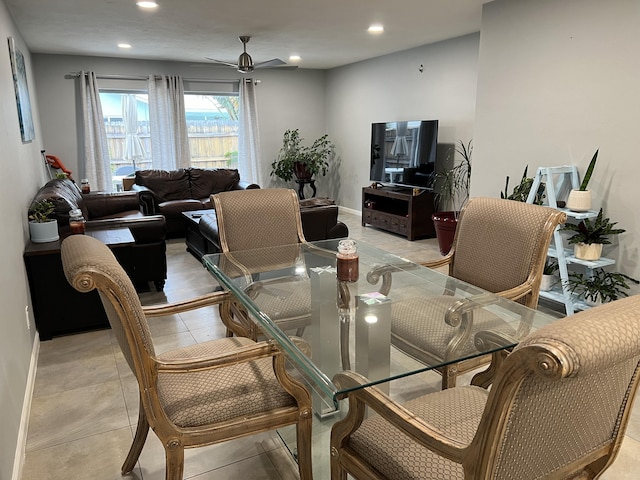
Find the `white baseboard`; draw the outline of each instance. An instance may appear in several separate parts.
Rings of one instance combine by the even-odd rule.
[[[360,215],[363,213],[359,210],[357,210],[349,208],[343,206],[339,206],[339,212],[341,212],[348,213],[356,215]]]
[[[26,456],[26,445],[30,412],[35,382],[38,359],[40,343],[38,332],[36,331],[31,355],[29,371],[26,385],[20,424],[20,428],[18,434],[18,438],[14,461],[12,480],[21,480],[23,468]]]

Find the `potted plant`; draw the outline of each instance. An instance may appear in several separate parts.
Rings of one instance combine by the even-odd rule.
[[[558,262],[548,257],[543,268],[543,273],[540,286],[540,290],[547,291],[551,290],[556,280],[555,272],[559,269]]]
[[[285,131],[283,138],[283,143],[277,158],[272,164],[271,176],[274,175],[286,181],[290,181],[294,176],[300,180],[309,180],[315,175],[326,175],[329,165],[328,161],[332,156],[336,146],[328,139],[328,135],[326,134],[315,140],[311,146],[304,146],[298,129],[290,129]]]
[[[466,145],[460,139],[454,151],[461,156],[461,161],[457,163],[450,169],[436,172],[433,183],[435,198],[435,202],[438,207],[439,211],[435,212],[432,216],[441,254],[446,255],[449,251],[453,242],[459,214],[462,206],[467,200],[469,196],[471,173],[471,163],[473,147],[471,139]]]
[[[567,208],[574,211],[581,212],[587,211],[591,209],[592,202],[591,199],[591,192],[587,188],[595,166],[599,150],[596,150],[589,164],[586,172],[580,185],[578,190],[572,189],[569,194],[566,204]]]
[[[504,192],[500,192],[500,197],[503,199],[513,200],[523,202],[527,201],[534,179],[527,176],[528,169],[528,165],[526,165],[520,183],[515,187],[510,195],[507,195],[509,180],[509,176],[506,177],[505,188]],[[540,182],[533,204],[542,205],[545,197],[545,184]]]
[[[54,211],[54,205],[52,201],[44,200],[34,201],[29,208],[28,212],[30,235],[32,243],[44,243],[59,240],[57,219],[51,217]]]
[[[592,270],[592,276],[587,276],[580,273],[570,273],[568,282],[570,291],[582,297],[587,304],[592,306],[616,300],[622,297],[628,297],[627,291],[630,287],[629,283],[640,284],[638,280],[619,272],[606,272],[603,268]]]
[[[610,222],[608,218],[603,217],[603,210],[601,208],[594,222],[587,218],[576,224],[567,223],[560,230],[575,232],[572,236],[567,239],[568,244],[574,244],[574,257],[585,260],[596,260],[600,258],[602,250],[603,244],[612,244],[608,237],[625,232],[625,229],[613,228],[618,222]]]

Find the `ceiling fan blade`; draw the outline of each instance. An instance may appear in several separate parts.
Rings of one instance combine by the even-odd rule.
[[[267,61],[261,62],[259,62],[254,64],[254,68],[266,68],[279,66],[286,65],[286,63],[280,59],[276,58]]]
[[[235,68],[238,68],[238,65],[236,64],[231,63],[223,61],[218,60],[213,58],[208,57],[204,57],[208,60],[216,63],[219,64]]]

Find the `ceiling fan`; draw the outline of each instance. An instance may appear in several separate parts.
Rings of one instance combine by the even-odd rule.
[[[238,63],[236,64],[231,63],[207,57],[206,58],[211,61],[216,63],[234,68],[241,73],[251,73],[254,69],[263,68],[297,69],[297,66],[289,66],[283,61],[277,58],[276,58],[262,62],[254,63],[252,58],[246,51],[247,44],[251,37],[249,36],[239,36],[239,40],[242,42],[244,51],[238,58]]]

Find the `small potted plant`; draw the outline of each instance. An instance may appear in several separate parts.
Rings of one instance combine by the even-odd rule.
[[[616,300],[622,297],[628,297],[627,290],[631,289],[629,283],[636,284],[640,284],[638,280],[619,272],[606,272],[603,268],[593,270],[593,276],[587,276],[580,273],[571,273],[568,280],[569,290],[573,293],[578,295],[584,299],[585,303],[592,306]]]
[[[315,140],[311,146],[304,146],[298,129],[290,129],[285,131],[283,138],[283,143],[277,158],[271,165],[272,169],[271,176],[276,176],[285,181],[290,181],[294,176],[300,180],[308,180],[312,179],[314,175],[326,175],[329,165],[328,160],[334,155],[335,145],[328,138],[326,134]]]
[[[438,207],[439,211],[435,212],[432,216],[441,254],[446,255],[449,251],[453,242],[457,225],[458,216],[462,207],[469,197],[471,173],[471,164],[473,147],[471,139],[466,145],[460,140],[454,150],[462,159],[450,169],[436,172],[433,178],[433,185],[435,197],[435,202]]]
[[[598,150],[597,149],[589,164],[586,172],[580,185],[578,190],[572,189],[569,194],[566,204],[567,208],[574,211],[581,212],[590,210],[592,205],[591,192],[587,188],[595,166],[598,154]]]
[[[574,244],[574,257],[585,260],[596,260],[600,258],[602,250],[603,244],[612,244],[608,237],[625,232],[625,229],[613,228],[618,222],[610,222],[609,218],[603,217],[603,211],[601,207],[596,218],[593,222],[587,218],[576,224],[567,223],[561,230],[575,232],[572,236],[567,239],[568,244]]]
[[[547,258],[543,269],[543,273],[541,281],[540,290],[546,291],[550,291],[556,281],[557,280],[555,274],[559,267],[557,262],[553,259]]]
[[[59,240],[57,219],[50,217],[54,212],[54,205],[52,201],[46,199],[44,200],[34,201],[29,208],[28,213],[30,235],[32,243],[44,243]]]
[[[506,176],[505,191],[500,193],[500,197],[503,199],[513,200],[523,202],[527,201],[534,179],[527,176],[528,169],[528,165],[526,165],[520,183],[514,187],[513,191],[510,195],[507,194],[510,177]],[[545,197],[545,184],[540,182],[533,204],[542,205]]]

